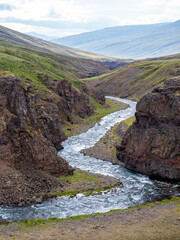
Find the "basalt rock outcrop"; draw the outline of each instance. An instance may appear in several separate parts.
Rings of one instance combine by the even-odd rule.
[[[46,85],[50,89],[55,93],[57,94],[59,99],[57,104],[59,108],[60,109],[61,109],[62,116],[68,121],[72,123],[73,123],[73,118],[74,116],[78,116],[81,118],[85,118],[89,116],[94,112],[95,108],[95,107],[90,101],[87,95],[91,96],[95,99],[101,104],[105,103],[105,98],[102,94],[97,92],[91,87],[89,87],[85,84],[83,84],[83,91],[81,91],[77,89],[70,83],[67,80],[57,81],[49,79],[49,80]]]
[[[61,183],[54,177],[64,174],[73,174],[73,168],[63,159],[58,156],[57,150],[61,149],[61,143],[65,138],[65,136],[61,129],[61,112],[56,103],[43,101],[31,89],[30,85],[27,85],[22,82],[16,76],[10,76],[8,77],[0,78],[0,153],[0,204],[8,204],[31,201],[33,197],[40,196],[39,194],[46,193],[54,188],[62,187]]]
[[[143,173],[156,178],[161,178],[171,180],[180,181],[180,77],[175,77],[165,82],[162,86],[155,89],[151,93],[144,96],[137,105],[136,112],[136,120],[133,124],[127,131],[120,146],[117,146],[117,156],[119,160],[125,163],[126,168]]]

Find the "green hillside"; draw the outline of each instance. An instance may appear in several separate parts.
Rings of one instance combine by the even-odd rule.
[[[56,53],[65,55],[70,56],[74,56],[74,57],[90,59],[96,60],[107,61],[113,61],[117,60],[113,57],[108,57],[103,55],[97,54],[92,53],[72,48],[46,41],[42,39],[18,32],[8,28],[1,26],[0,27],[0,42],[6,40],[6,42],[12,43],[13,44],[17,44],[21,46],[30,47],[34,49],[46,52]]]
[[[88,79],[84,79],[84,81],[92,86],[97,88],[98,90],[102,90],[107,95],[118,96],[135,100],[138,100],[147,93],[151,91],[154,87],[158,86],[163,83],[163,81],[172,77],[180,75],[180,54],[176,54],[178,55],[173,55],[162,58],[146,59],[148,60],[139,61],[124,67],[122,67],[115,71],[96,77]]]
[[[100,74],[104,72],[108,72],[110,67],[106,64],[88,59],[79,58],[70,56],[62,55],[44,51],[36,50],[30,47],[26,47],[15,44],[9,43],[4,39],[4,41],[0,41],[0,71],[8,71],[15,74],[25,82],[30,83],[33,87],[35,89],[42,93],[44,97],[50,90],[45,86],[47,81],[49,77],[53,80],[59,80],[66,79],[78,88],[80,82],[79,78],[81,78],[84,76],[95,73]]]
[[[63,60],[64,61],[68,60],[68,59],[57,56],[43,52],[22,47],[15,45],[3,43],[1,41],[0,52],[0,70],[7,71],[15,74],[25,82],[31,84],[33,88],[43,95],[45,97],[46,93],[50,91],[45,85],[46,81],[50,78],[54,80],[59,80],[66,79],[71,82],[75,85],[78,85],[79,80],[72,74],[71,75],[70,71],[75,71],[74,68],[64,64]]]

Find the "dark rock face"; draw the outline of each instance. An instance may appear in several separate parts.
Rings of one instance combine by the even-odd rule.
[[[125,167],[157,178],[161,178],[180,181],[180,77],[176,77],[165,82],[164,85],[153,90],[153,92],[144,96],[137,105],[136,120],[133,124],[127,131],[120,146],[117,146],[117,156],[119,160],[125,163]]]
[[[91,87],[84,83],[82,83],[81,86],[83,91],[87,94],[95,99],[99,104],[104,105],[105,103],[105,97],[101,90],[100,91],[96,91],[93,87]]]
[[[17,203],[28,200],[33,196],[43,192],[47,192],[54,187],[62,187],[59,181],[58,181],[52,176],[58,176],[64,174],[73,174],[73,170],[66,161],[57,155],[57,150],[61,148],[60,142],[65,139],[65,136],[61,129],[61,113],[56,103],[43,101],[31,90],[30,86],[23,84],[19,79],[14,76],[10,77],[2,78],[0,80],[0,145],[0,204],[6,204]]]
[[[73,116],[78,116],[82,118],[84,118],[91,115],[94,111],[95,110],[95,106],[90,102],[88,97],[85,93],[80,91],[73,87],[71,83],[70,84],[67,80],[57,81],[49,80],[47,84],[48,88],[50,89],[57,94],[59,98],[58,105],[59,109],[61,109],[62,114],[65,116],[67,121],[72,122],[73,122]]]

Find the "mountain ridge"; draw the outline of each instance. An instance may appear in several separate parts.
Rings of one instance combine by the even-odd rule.
[[[107,55],[112,56],[124,58],[133,58],[140,59],[138,58],[156,57],[179,53],[180,51],[180,21],[178,21],[171,23],[164,23],[144,25],[136,25],[120,26],[102,29],[94,31],[66,37],[53,40],[53,42],[59,43],[79,49],[90,51]]]
[[[5,38],[7,42],[14,44],[18,44],[17,43],[22,46],[28,46],[33,48],[36,50],[44,51],[59,54],[75,57],[97,60],[106,61],[113,60],[113,61],[117,60],[116,58],[100,55],[92,53],[93,52],[89,53],[88,52],[75,49],[55,43],[50,42],[45,40],[22,33],[9,28],[3,27],[5,26],[0,25],[0,41],[4,41]]]

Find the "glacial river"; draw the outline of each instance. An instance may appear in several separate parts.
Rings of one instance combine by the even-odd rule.
[[[171,184],[150,180],[147,176],[137,173],[132,172],[119,165],[113,165],[109,162],[83,155],[80,151],[83,149],[91,147],[102,138],[109,129],[117,123],[134,115],[136,107],[136,102],[124,99],[112,97],[107,97],[109,98],[129,104],[129,108],[108,115],[102,118],[100,122],[86,132],[82,134],[68,138],[67,140],[62,143],[64,149],[59,152],[60,156],[68,161],[71,166],[80,168],[80,169],[96,173],[112,176],[121,180],[123,187],[118,187],[115,191],[111,191],[105,194],[90,196],[86,197],[82,194],[78,194],[75,198],[70,198],[66,197],[48,200],[40,204],[35,204],[22,207],[0,207],[0,218],[10,220],[8,221],[13,221],[36,218],[43,218],[45,219],[53,217],[64,218],[71,216],[101,212],[106,212],[113,209],[124,209],[133,206],[142,204],[153,201],[160,200],[169,196],[180,196],[180,186],[176,184]]]

